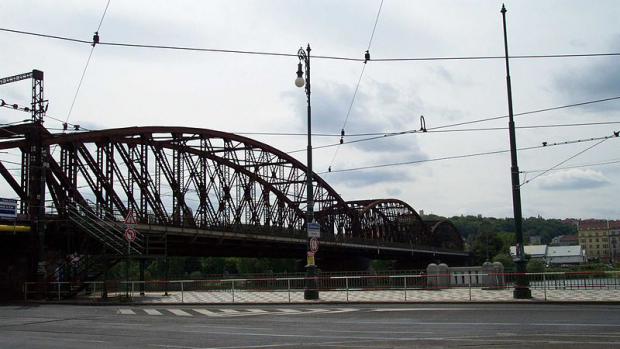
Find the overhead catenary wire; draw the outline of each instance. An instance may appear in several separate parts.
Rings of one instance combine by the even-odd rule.
[[[400,166],[422,163],[458,159],[506,153],[510,153],[510,149],[500,150],[474,153],[441,157],[437,158],[415,160],[391,163],[380,164],[363,166],[350,168],[333,170],[329,172],[320,172],[317,174],[321,174],[358,171],[363,170],[381,168]],[[619,138],[615,134],[614,135],[584,139],[573,140],[553,143],[548,143],[544,145],[533,146],[518,148],[517,151],[524,151],[558,146],[596,141],[603,141],[612,138]]]
[[[618,133],[614,133],[614,135],[609,137],[605,137],[596,143],[580,151],[564,160],[560,162],[548,169],[538,174],[532,178],[528,180],[526,180],[520,185],[521,187],[529,183],[551,171],[560,166],[571,160],[592,149],[603,143],[609,139],[613,137],[618,137]]]
[[[92,44],[91,42],[92,48],[91,46],[90,52],[83,70],[75,93],[67,115],[65,122],[69,120],[78,96],[88,68],[97,42],[96,42],[94,37]],[[111,0],[107,0],[107,2],[96,31],[94,32],[98,42],[98,33],[100,30],[104,19],[107,13]]]
[[[361,82],[364,75],[367,64],[367,61],[365,60],[363,63],[357,83],[350,103],[347,112],[341,129],[341,133],[340,144],[344,143],[344,139],[346,127],[348,121],[354,104],[356,99]],[[379,8],[377,13],[372,31],[367,48],[366,55],[366,59],[370,57],[370,53],[369,53],[376,30],[382,8],[384,0],[381,0]],[[340,147],[338,146],[335,150],[332,158],[328,167],[329,171],[330,170],[338,154]]]
[[[118,42],[107,42],[101,41],[99,45],[124,47],[135,48],[158,49],[205,52],[243,54],[271,56],[297,57],[297,53],[286,53],[261,51],[222,49],[169,45],[143,44]],[[371,59],[376,62],[432,61],[449,60],[486,60],[505,59],[505,56],[475,55],[470,56],[419,57],[379,58]],[[600,57],[620,56],[620,52],[593,52],[589,53],[561,54],[544,54],[536,55],[532,54],[524,55],[513,55],[509,57],[512,59],[533,59],[556,58]],[[46,34],[22,30],[18,30],[9,28],[0,28],[0,31],[18,34],[65,41],[83,44],[92,44],[92,41],[73,38],[65,36]],[[363,62],[366,59],[342,56],[314,55],[312,59],[322,59]]]
[[[564,124],[553,124],[531,125],[523,125],[514,127],[517,129],[532,129],[545,128],[568,127],[595,126],[620,124],[620,121],[607,121],[603,122],[574,123]],[[471,128],[439,130],[433,130],[421,133],[440,133],[463,132],[496,131],[499,130],[507,130],[509,127],[489,127],[481,128]],[[307,133],[295,132],[230,132],[238,135],[255,136],[307,136]],[[356,133],[346,135],[349,137],[363,137],[390,134],[394,132],[370,132],[368,133]],[[331,138],[340,137],[341,135],[337,133],[312,133],[312,137],[320,137]],[[419,133],[420,131],[416,129],[415,133]]]
[[[612,97],[570,104],[553,107],[538,109],[514,114],[515,117],[540,113],[557,110],[599,103],[616,100],[620,100],[620,96]],[[350,144],[375,140],[408,134],[421,133],[422,131],[415,129],[408,130],[397,132],[390,132],[374,134],[370,137],[347,142],[347,144]],[[507,118],[509,115],[504,115],[500,116],[497,116],[450,124],[426,128],[427,132],[435,131],[441,129],[484,122]],[[330,144],[321,146],[313,147],[313,149],[318,149],[334,147],[339,145],[339,143]],[[305,151],[307,149],[300,149],[287,152],[289,154]]]
[[[608,165],[620,163],[620,159],[612,159],[610,160],[593,163],[580,164],[571,166],[556,167],[552,169],[524,170],[520,171],[520,173],[524,174],[555,171],[563,170],[583,168]]]

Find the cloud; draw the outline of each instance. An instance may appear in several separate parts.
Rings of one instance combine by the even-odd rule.
[[[598,99],[616,96],[620,96],[620,66],[617,61],[617,57],[600,57],[593,64],[589,65],[582,69],[569,69],[555,78],[554,84],[556,89],[568,100],[573,101],[581,101]],[[606,111],[618,108],[616,103],[598,103],[589,105],[584,108],[595,111]],[[610,48],[610,51],[617,52],[620,47],[620,36],[617,36]]]
[[[390,184],[390,194],[395,196],[403,191],[398,187],[394,187],[394,183],[410,182],[415,179],[407,172],[388,170],[371,170],[369,171],[361,171],[341,172],[323,175],[325,180],[332,185],[342,185],[353,188],[357,188],[379,184]]]
[[[419,128],[419,116],[416,112],[419,108],[420,103],[415,95],[408,95],[393,85],[368,79],[358,91],[355,102],[351,108],[345,130],[345,144],[361,137],[347,137],[346,135],[361,133],[391,132],[395,131],[415,129]],[[345,119],[355,90],[355,86],[332,82],[313,85],[312,98],[312,128],[314,133],[321,132],[338,134],[342,128]],[[353,147],[366,153],[406,153],[417,159],[426,158],[413,135],[382,138],[379,136],[377,140],[354,142],[346,146]],[[293,105],[294,113],[301,132],[306,128],[306,104],[305,99],[299,97],[298,93],[285,92],[282,97]]]
[[[589,169],[571,169],[540,178],[538,185],[540,189],[555,191],[592,189],[610,185],[611,183],[607,177],[601,173],[601,172]]]

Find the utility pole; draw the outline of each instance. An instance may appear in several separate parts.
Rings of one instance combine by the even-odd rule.
[[[38,69],[30,72],[11,76],[0,79],[0,85],[11,83],[27,79],[32,79],[32,99],[30,108],[20,108],[20,110],[31,113],[32,121],[30,131],[26,136],[29,147],[22,152],[21,177],[21,186],[26,198],[22,198],[20,210],[22,214],[28,213],[33,239],[33,243],[36,247],[32,254],[31,272],[38,281],[44,281],[47,275],[46,264],[45,239],[45,204],[46,174],[48,150],[43,145],[43,138],[44,132],[43,121],[47,108],[47,102],[44,98],[44,73]],[[16,103],[13,108],[18,109]],[[3,100],[2,106],[6,105]]]
[[[513,202],[513,208],[515,224],[516,240],[516,252],[518,260],[516,262],[517,276],[515,280],[515,287],[513,293],[514,299],[527,299],[531,298],[531,291],[529,288],[529,282],[526,274],[526,262],[524,252],[522,225],[522,217],[519,173],[517,157],[515,128],[512,99],[511,80],[510,75],[506,23],[506,7],[502,5],[501,14],[502,12],[505,55],[507,92],[508,96],[509,122],[509,128],[511,163],[511,178]]]
[[[48,167],[47,150],[43,145],[43,118],[47,109],[43,89],[44,75],[42,71],[36,70],[32,70],[32,103],[31,107],[32,121],[32,126],[30,136],[30,146],[28,178],[29,186],[29,212],[31,224],[31,228],[38,241],[38,260],[36,273],[38,281],[46,281],[47,275],[45,240],[45,221],[46,169]]]

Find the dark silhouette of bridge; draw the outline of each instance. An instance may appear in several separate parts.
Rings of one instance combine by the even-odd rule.
[[[183,127],[134,127],[85,132],[51,133],[39,122],[1,128],[0,151],[18,151],[22,158],[18,169],[10,169],[0,160],[0,174],[21,200],[18,218],[33,228],[28,245],[32,255],[31,269],[35,269],[35,261],[49,261],[50,255],[77,252],[82,255],[122,257],[127,254],[127,244],[123,236],[123,220],[131,211],[136,215],[138,237],[131,247],[131,254],[145,258],[167,256],[204,256],[305,257],[307,235],[305,231],[306,191],[306,168],[301,162],[274,147],[243,136],[206,129]],[[462,238],[456,228],[448,221],[425,222],[409,204],[397,199],[346,201],[322,178],[314,172],[312,179],[314,186],[315,218],[322,228],[318,264],[359,257],[407,260],[423,263],[438,259],[460,264],[467,260]]]

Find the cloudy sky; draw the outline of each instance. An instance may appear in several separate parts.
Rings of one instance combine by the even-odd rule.
[[[104,46],[96,46],[73,108],[69,113],[91,46],[0,31],[0,75],[4,77],[37,69],[45,71],[45,93],[50,102],[48,115],[93,129],[155,125],[182,125],[234,132],[306,133],[305,96],[293,83],[298,60],[293,57],[178,51]],[[509,153],[433,161],[428,160],[509,149],[506,117],[494,121],[437,129],[447,131],[410,134],[346,144],[362,137],[346,136],[344,145],[314,150],[315,172],[324,172],[323,177],[347,200],[394,197],[406,201],[418,210],[443,215],[479,214],[504,218],[512,215]],[[141,1],[111,0],[100,29],[100,41],[287,53],[294,54],[300,46],[312,45],[312,55],[362,58],[369,44],[381,0],[323,1],[264,0],[248,1],[149,0]],[[427,129],[508,114],[504,63],[502,59],[368,62],[345,127],[347,134],[398,132],[420,128],[420,115],[424,115]],[[371,58],[411,58],[503,55],[500,1],[430,1],[384,0],[370,49]],[[526,1],[506,1],[510,55],[532,55],[620,52],[619,1]],[[560,165],[559,169],[535,178],[539,171],[521,175],[524,216],[620,219],[620,138],[612,138]],[[620,56],[511,59],[514,111],[519,113],[620,96]],[[0,4],[0,27],[89,40],[101,21],[108,0],[51,1],[3,0]],[[557,126],[517,129],[517,146],[526,147],[607,136],[620,129],[620,99],[520,116],[515,119],[517,126]],[[316,58],[311,60],[313,132],[339,134],[349,109],[364,63]],[[519,152],[519,166],[522,171],[547,170],[597,143],[580,142]],[[306,148],[305,136],[250,136],[287,152]],[[0,86],[0,98],[12,103],[28,103],[31,94],[28,82]],[[1,108],[0,123],[21,121],[25,114]],[[337,144],[340,137],[313,137],[314,146]],[[15,196],[2,180],[0,192],[4,196]],[[61,123],[48,118],[46,126],[59,129]],[[16,161],[15,154],[0,154],[1,160]],[[305,163],[305,152],[291,153]],[[599,124],[564,127],[556,125]],[[406,165],[374,167],[399,163]]]

